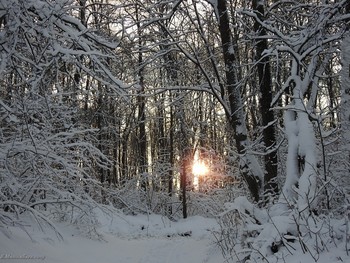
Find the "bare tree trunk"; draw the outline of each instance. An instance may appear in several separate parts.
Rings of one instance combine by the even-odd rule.
[[[142,45],[143,47],[141,27],[140,23],[139,16],[138,4],[135,5],[136,17],[136,21],[138,36],[139,37],[138,44],[138,70],[137,74],[139,87],[137,100],[138,102],[138,136],[139,158],[139,172],[141,175],[143,177],[147,171],[147,144],[146,125],[145,102],[144,93],[145,89],[144,88],[143,62]],[[141,180],[141,186],[145,191],[147,188],[147,178],[143,178]]]
[[[225,66],[226,68],[226,89],[231,113],[227,115],[228,120],[233,130],[235,142],[238,153],[240,156],[240,171],[245,181],[246,181],[252,197],[255,201],[259,201],[259,197],[261,182],[263,179],[262,171],[259,171],[259,166],[255,157],[247,152],[249,145],[245,120],[245,116],[240,90],[236,76],[235,66],[237,61],[234,50],[234,43],[233,43],[229,20],[228,11],[226,4],[226,0],[218,0],[217,5],[220,35],[221,39]]]
[[[80,10],[79,14],[81,22],[85,27],[87,26],[86,15],[86,0],[79,0]]]
[[[180,183],[181,187],[181,191],[182,195],[181,194],[182,199],[181,200],[182,202],[182,206],[183,218],[187,218],[187,194],[186,196],[187,188],[187,177],[188,156],[184,155],[182,159],[181,174],[180,173],[181,178],[181,182]]]
[[[340,168],[342,173],[340,177],[344,180],[344,185],[346,185],[349,192],[350,192],[350,181],[349,177],[350,161],[350,34],[343,40],[342,48],[343,58],[342,78],[342,82],[341,89],[342,89],[341,96],[341,108],[340,112],[341,124],[341,144],[342,156],[344,156],[344,160],[341,161],[339,165],[344,166]],[[350,10],[350,3],[349,8]]]
[[[257,34],[256,55],[258,75],[259,77],[260,99],[260,109],[262,118],[263,136],[266,152],[264,158],[265,163],[264,178],[264,190],[267,199],[271,195],[273,196],[278,194],[277,173],[277,159],[276,150],[272,150],[272,149],[276,142],[275,129],[272,123],[275,119],[274,112],[270,109],[272,101],[272,90],[271,71],[269,59],[268,57],[263,55],[263,53],[268,47],[267,38],[258,38],[261,36],[265,36],[266,32],[256,20],[254,27]],[[257,16],[262,22],[264,19],[264,1],[253,0],[253,9],[257,12]]]
[[[171,109],[170,124],[170,128],[169,126],[170,131],[169,140],[169,153],[170,151],[169,158],[169,164],[170,168],[168,172],[168,194],[170,198],[173,196],[173,177],[174,157],[174,129],[173,131],[174,123],[174,114],[172,110]],[[172,206],[172,204],[170,204],[168,209],[169,215],[172,215],[173,211]]]

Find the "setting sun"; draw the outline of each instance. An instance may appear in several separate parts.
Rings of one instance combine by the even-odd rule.
[[[207,165],[206,165],[201,161],[197,160],[193,163],[192,170],[193,174],[196,175],[204,175],[208,173],[208,169]]]

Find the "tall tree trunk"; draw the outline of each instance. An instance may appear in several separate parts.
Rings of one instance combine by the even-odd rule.
[[[250,191],[252,197],[255,201],[259,201],[259,198],[261,183],[263,179],[263,174],[257,162],[256,158],[247,152],[249,145],[245,120],[245,116],[240,90],[236,76],[235,66],[237,61],[236,59],[229,20],[228,8],[227,10],[226,0],[218,0],[217,5],[219,28],[226,72],[226,88],[230,110],[231,112],[227,116],[229,123],[233,130],[235,142],[238,153],[240,156],[240,171]]]
[[[97,101],[98,103],[97,108],[98,106],[97,115],[97,119],[98,137],[97,135],[98,143],[98,149],[102,152],[104,152],[104,146],[105,148],[104,141],[104,136],[103,117],[103,100],[104,102],[102,86],[99,82],[98,87],[98,97]],[[103,183],[104,183],[106,178],[105,175],[104,169],[101,167],[99,167],[98,170],[100,178],[100,182]]]
[[[80,10],[79,14],[81,22],[85,27],[87,27],[86,14],[86,0],[79,0]]]
[[[350,194],[350,179],[349,175],[350,165],[350,35],[344,38],[342,45],[342,62],[343,66],[342,70],[341,97],[341,108],[340,112],[341,128],[341,144],[342,156],[344,156],[344,160],[341,161],[339,165],[344,167],[339,167],[336,169],[340,169],[340,174],[343,181],[344,185],[346,185],[347,190]],[[350,10],[350,3],[349,8]]]
[[[168,163],[169,161],[169,168],[170,168],[168,172],[168,194],[171,199],[173,195],[173,177],[174,157],[174,114],[172,110],[171,111],[170,122],[169,133],[170,131],[169,140],[169,152],[170,150],[169,158]],[[172,215],[173,211],[172,207],[172,203],[171,202],[168,209],[169,215]]]
[[[182,206],[183,218],[187,218],[187,181],[188,177],[187,173],[188,169],[188,162],[189,164],[188,155],[187,157],[185,153],[183,157],[182,155],[182,160],[180,177],[181,182],[180,183],[181,187],[181,191],[182,195],[181,196]]]
[[[137,74],[138,80],[138,95],[137,99],[138,105],[138,132],[139,162],[139,172],[142,176],[141,181],[141,186],[145,191],[147,188],[147,178],[144,178],[145,174],[147,171],[147,146],[146,123],[145,104],[144,91],[145,91],[144,86],[143,58],[142,47],[143,47],[142,32],[140,23],[139,14],[138,4],[135,5],[136,17],[136,21],[138,37],[138,70]]]
[[[273,196],[278,194],[277,173],[277,159],[276,150],[272,150],[272,149],[276,142],[275,129],[272,123],[275,119],[274,112],[270,109],[272,101],[272,90],[271,71],[269,58],[262,53],[268,48],[267,38],[258,38],[265,36],[266,32],[260,24],[259,22],[255,21],[254,28],[257,34],[256,53],[257,67],[259,80],[260,98],[259,102],[262,119],[263,133],[263,139],[266,151],[264,158],[265,165],[264,176],[264,190],[267,199],[271,195]],[[264,20],[264,1],[257,0],[253,0],[253,8],[256,12],[258,18],[262,21]]]

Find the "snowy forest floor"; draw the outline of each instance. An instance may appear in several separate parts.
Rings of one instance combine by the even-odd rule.
[[[26,232],[17,227],[4,229],[0,227],[0,263],[48,262],[53,263],[73,263],[77,262],[92,263],[157,263],[190,262],[195,263],[199,262],[218,263],[224,261],[219,249],[215,244],[215,241],[211,232],[218,227],[215,220],[198,217],[193,217],[175,222],[163,217],[154,215],[124,216],[119,215],[114,217],[100,217],[100,224],[97,228],[79,229],[74,226],[64,223],[58,224],[58,229],[62,235],[63,240],[59,240],[54,232],[47,231],[43,232],[36,227],[27,227]],[[87,233],[83,236],[82,232],[91,230]]]
[[[212,232],[220,230],[217,222],[213,219],[196,216],[174,222],[165,217],[157,215],[145,215],[129,216],[118,213],[105,214],[97,211],[98,224],[94,225],[81,224],[55,223],[61,237],[51,228],[44,225],[39,225],[29,219],[23,223],[27,227],[6,227],[0,226],[0,263],[21,263],[28,262],[35,263],[39,262],[46,263],[131,263],[214,263],[235,262],[235,260],[226,261],[223,257]],[[344,253],[344,248],[328,251],[319,256],[316,261],[309,254],[296,251],[295,255],[290,255],[283,259],[283,263],[310,263],[314,262],[323,263],[350,263],[350,257]],[[275,263],[279,262],[276,257]]]

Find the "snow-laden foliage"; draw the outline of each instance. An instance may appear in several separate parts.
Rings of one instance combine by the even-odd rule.
[[[325,256],[330,257],[332,262],[345,262],[350,258],[346,251],[349,245],[349,221],[347,217],[342,218],[338,218],[328,215],[316,215],[312,214],[306,217],[296,209],[285,212],[279,208],[264,209],[258,208],[247,200],[244,196],[236,199],[233,203],[228,203],[225,212],[219,215],[219,222],[222,229],[214,234],[225,258],[230,262],[288,262],[295,255],[303,255],[314,262]],[[331,251],[337,249],[340,254],[337,258]]]
[[[49,218],[78,220],[93,220],[92,208],[102,201],[100,185],[94,176],[97,167],[108,169],[110,162],[94,145],[95,137],[95,130],[81,122],[79,116],[83,97],[80,84],[82,79],[88,76],[101,82],[112,90],[121,93],[122,83],[114,78],[107,65],[107,60],[112,60],[111,49],[117,45],[107,41],[91,32],[69,13],[74,10],[73,1],[8,1],[1,1],[1,5],[0,46],[0,124],[0,223],[7,225],[21,225],[21,215],[27,211],[40,222],[45,221],[49,223]]]
[[[336,131],[330,124],[331,112],[327,110],[327,100],[317,104],[317,98],[323,95],[324,78],[327,74],[326,68],[332,56],[339,56],[339,44],[346,29],[343,23],[334,23],[339,20],[347,21],[348,15],[343,13],[347,1],[341,1],[336,4],[310,5],[306,9],[317,13],[302,20],[303,24],[297,24],[299,20],[298,16],[306,10],[300,5],[281,2],[271,6],[266,15],[266,20],[262,21],[254,12],[243,10],[242,14],[254,17],[268,33],[266,37],[271,39],[270,49],[264,51],[265,55],[273,57],[277,64],[287,61],[290,67],[284,76],[281,89],[276,92],[274,109],[283,111],[284,121],[282,127],[287,141],[286,150],[287,156],[284,170],[285,178],[279,199],[269,207],[259,207],[251,203],[245,198],[239,198],[227,206],[227,211],[219,216],[222,228],[221,232],[216,234],[218,242],[226,257],[233,262],[279,262],[300,253],[307,254],[311,260],[316,261],[332,249],[340,248],[342,255],[349,254],[348,247],[349,239],[348,196],[344,190],[345,185],[339,185],[339,173],[333,175],[331,167],[335,164],[330,157],[336,147],[334,142]],[[284,6],[291,12],[286,21],[281,15],[279,7]],[[331,260],[348,261],[341,256]],[[343,165],[342,175],[349,175]],[[273,23],[275,17],[281,18],[277,23]],[[281,97],[285,100],[276,106]],[[289,23],[296,23],[292,29]],[[340,139],[340,143],[346,143],[346,140]],[[346,157],[341,159],[347,163]]]

